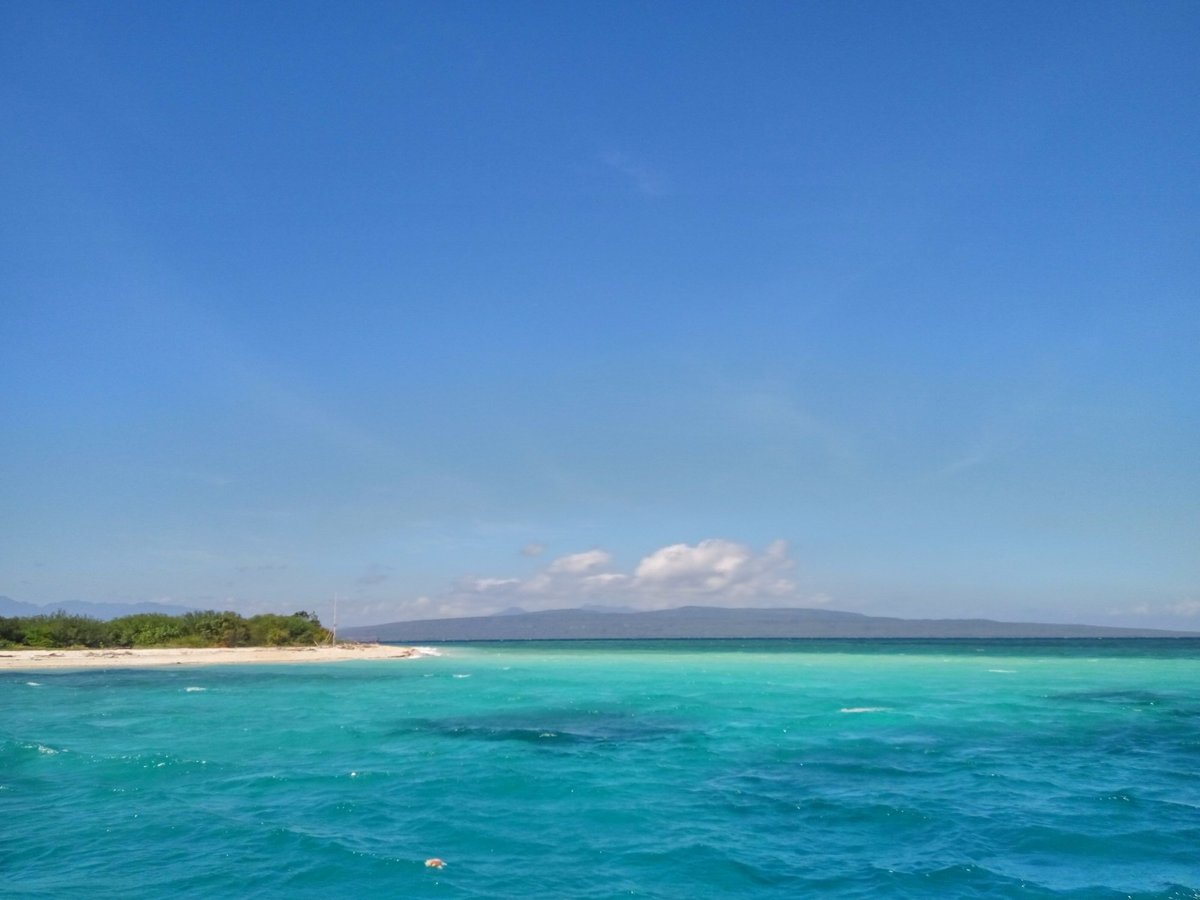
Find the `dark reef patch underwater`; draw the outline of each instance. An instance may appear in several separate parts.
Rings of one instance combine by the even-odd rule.
[[[0,676],[0,892],[5,897],[324,897],[328,896],[662,898],[729,897],[1200,898],[1200,642],[925,642],[771,641],[474,645],[446,647],[441,657],[392,662],[127,671],[4,673]],[[423,865],[432,856],[446,860],[444,870]]]

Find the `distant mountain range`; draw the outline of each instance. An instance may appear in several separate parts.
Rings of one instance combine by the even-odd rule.
[[[196,607],[189,607],[149,602],[126,603],[72,601],[39,605],[15,600],[6,596],[0,596],[0,616],[8,617],[48,615],[60,610],[69,614],[89,617],[102,620],[107,620],[142,613],[160,613],[176,615],[194,611]]]
[[[1055,638],[1200,637],[1200,633],[1084,625],[1000,622],[986,619],[904,619],[809,608],[766,608],[748,609],[692,606],[647,612],[598,611],[594,609],[569,609],[533,612],[510,610],[491,616],[411,621],[339,629],[339,636],[360,640],[399,642],[560,640],[586,639],[855,638]]]

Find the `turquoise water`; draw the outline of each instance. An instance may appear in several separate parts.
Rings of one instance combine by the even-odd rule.
[[[863,643],[847,641],[538,644],[446,647],[441,658],[302,666],[0,673],[0,895],[8,897],[719,897],[1200,898],[1200,642]],[[447,860],[442,871],[424,867],[433,855]]]

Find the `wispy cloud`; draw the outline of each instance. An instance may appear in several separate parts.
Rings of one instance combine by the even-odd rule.
[[[372,563],[362,575],[356,579],[356,584],[360,587],[364,588],[376,586],[386,581],[390,577],[391,567],[376,563]]]
[[[177,468],[162,469],[163,473],[171,477],[190,482],[201,484],[210,487],[221,488],[234,484],[234,479],[221,473]]]
[[[1141,618],[1156,618],[1161,620],[1176,619],[1193,619],[1200,618],[1200,600],[1193,597],[1188,597],[1172,602],[1162,602],[1158,603],[1140,602],[1124,607],[1115,607],[1109,610],[1109,615],[1116,617],[1129,616]],[[1194,623],[1184,627],[1194,627]]]
[[[798,446],[813,447],[831,463],[842,464],[856,462],[858,455],[850,438],[835,426],[804,409],[786,389],[778,385],[761,384],[754,386],[730,387],[726,389],[731,407],[740,421],[753,428],[757,434]]]
[[[625,152],[611,150],[600,154],[600,161],[611,170],[619,174],[640,193],[646,196],[655,197],[663,196],[666,192],[666,186],[662,177],[642,161]]]
[[[1049,404],[1047,396],[1038,394],[1020,398],[1000,408],[991,410],[977,426],[974,433],[960,450],[957,456],[933,471],[926,479],[933,481],[952,477],[1001,460],[1018,452],[1035,437]]]
[[[290,567],[288,563],[280,562],[262,562],[260,563],[247,563],[236,566],[236,571],[241,574],[272,572],[277,572],[286,570]]]

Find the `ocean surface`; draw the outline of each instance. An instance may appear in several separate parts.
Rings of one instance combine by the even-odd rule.
[[[441,656],[389,662],[0,674],[0,896],[25,898],[376,897],[1200,898],[1200,641],[956,642],[758,641],[465,645],[441,647]],[[430,856],[446,860],[443,870],[425,867]]]

